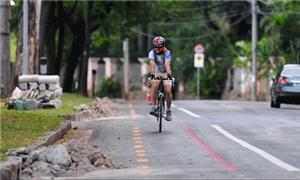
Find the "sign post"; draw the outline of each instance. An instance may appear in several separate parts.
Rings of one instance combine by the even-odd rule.
[[[196,44],[194,48],[194,53],[195,51],[194,58],[194,67],[197,68],[197,99],[200,99],[200,68],[203,68],[204,66],[204,46],[201,44]]]

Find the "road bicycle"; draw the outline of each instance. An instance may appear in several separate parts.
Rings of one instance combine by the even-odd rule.
[[[162,130],[162,120],[165,119],[166,119],[166,110],[165,105],[166,107],[165,96],[164,89],[163,80],[170,80],[169,78],[165,78],[157,77],[153,79],[160,80],[159,84],[159,88],[156,97],[156,104],[155,115],[159,124],[159,131],[161,134]],[[150,88],[151,84],[151,80],[152,80],[149,76],[148,81],[148,85]],[[176,78],[172,77],[172,88],[174,85],[175,79]]]

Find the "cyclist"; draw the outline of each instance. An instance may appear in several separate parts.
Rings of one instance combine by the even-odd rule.
[[[154,47],[149,53],[151,80],[151,94],[153,107],[151,107],[150,115],[155,115],[156,113],[156,97],[155,99],[159,86],[159,80],[155,78],[159,77],[164,78],[168,78],[168,80],[163,80],[164,89],[166,102],[167,102],[166,118],[167,122],[172,120],[171,112],[171,108],[172,92],[171,94],[172,87],[172,83],[171,68],[170,64],[171,60],[171,54],[169,50],[165,47],[165,40],[162,36],[158,36],[154,38],[152,42]]]

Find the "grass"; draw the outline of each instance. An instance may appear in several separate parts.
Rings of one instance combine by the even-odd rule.
[[[0,123],[1,129],[0,144],[1,142],[0,151],[0,161],[5,160],[5,153],[8,149],[26,146],[32,143],[47,132],[55,129],[64,119],[60,117],[50,116],[48,115],[66,114],[70,114],[74,113],[73,107],[80,104],[85,103],[90,103],[94,99],[85,97],[75,94],[64,93],[61,99],[62,101],[62,107],[58,109],[50,109],[44,110],[44,109],[21,111],[23,110],[9,110],[5,109],[3,105],[0,107],[1,115]]]

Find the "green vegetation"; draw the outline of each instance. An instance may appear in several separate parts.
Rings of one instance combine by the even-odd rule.
[[[147,57],[149,51],[152,47],[151,42],[154,36],[160,35],[165,37],[167,41],[167,48],[171,50],[172,56],[172,72],[178,82],[183,82],[188,88],[190,94],[196,94],[196,81],[197,71],[193,64],[194,53],[193,48],[198,42],[205,46],[205,66],[201,73],[201,92],[202,98],[221,98],[224,90],[228,72],[238,67],[249,69],[251,64],[251,29],[252,25],[250,1],[180,1],[176,0],[162,1],[65,1],[43,1],[44,5],[43,16],[48,17],[47,21],[41,22],[41,26],[52,31],[45,31],[45,38],[41,37],[41,42],[45,40],[43,48],[49,59],[56,59],[57,63],[49,64],[49,66],[60,65],[49,68],[53,70],[50,74],[60,72],[62,67],[66,67],[63,86],[65,91],[71,92],[73,77],[78,59],[83,56],[84,51],[89,52],[89,57],[113,57],[118,58],[123,57],[122,45],[124,38],[129,38],[130,58],[131,63],[137,63],[137,57]],[[300,1],[286,0],[282,1],[264,0],[257,2],[258,11],[257,16],[258,27],[257,62],[257,79],[265,78],[271,75],[285,63],[300,63],[300,22]],[[11,29],[14,34],[18,34],[18,20],[21,4],[18,0],[16,6],[12,8]],[[104,89],[99,92],[103,97],[112,92]],[[90,45],[84,47],[84,41],[88,38]],[[83,80],[79,80],[79,88],[85,88],[82,84]],[[69,18],[60,18],[65,14],[69,14]],[[79,65],[80,70],[82,73],[85,66]],[[84,33],[87,24],[90,32]],[[90,20],[86,17],[90,13]],[[105,83],[111,83],[107,79]],[[14,42],[13,36],[10,41]],[[88,8],[90,4],[92,8]]]
[[[14,32],[13,31],[10,35],[10,59],[12,63],[15,63],[16,59],[16,55],[17,43],[17,38]]]
[[[116,81],[114,77],[111,77],[107,78],[103,78],[100,86],[100,90],[95,94],[99,97],[105,97],[116,98],[120,98],[122,94],[121,89],[121,85]]]
[[[84,103],[88,103],[92,102],[93,98],[88,98],[75,94],[70,94],[64,93],[62,97],[62,101],[63,103],[61,109],[52,109],[42,110],[44,109],[26,111],[10,110],[6,110],[2,105],[1,110],[1,135],[0,140],[1,144],[0,153],[0,159],[2,162],[5,158],[5,153],[8,149],[13,148],[25,146],[30,144],[42,136],[47,132],[52,130],[56,128],[64,119],[60,117],[50,116],[48,115],[59,114],[69,114],[74,113],[73,107],[80,104]]]

